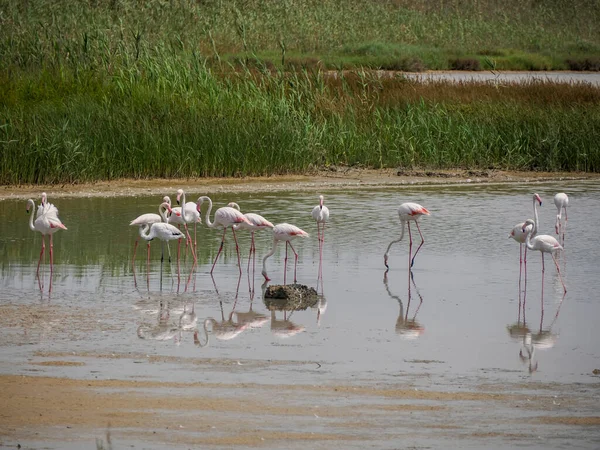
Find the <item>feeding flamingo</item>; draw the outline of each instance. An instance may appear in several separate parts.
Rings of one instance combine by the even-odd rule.
[[[196,205],[197,211],[200,213],[203,202],[208,200],[209,206],[205,216],[205,222],[208,227],[212,228],[223,227],[224,231],[219,249],[210,272],[212,274],[217,261],[223,248],[226,232],[228,227],[232,227],[232,231],[235,242],[238,261],[238,265],[240,273],[242,272],[240,258],[238,241],[235,232],[236,230],[233,225],[244,223],[251,225],[251,222],[241,212],[230,206],[218,208],[214,215],[214,222],[211,222],[210,215],[213,205],[212,200],[206,196],[202,196],[198,198]]]
[[[384,255],[384,265],[389,269],[388,262],[388,256],[391,246],[395,243],[401,241],[404,235],[405,224],[408,224],[409,240],[409,255],[410,267],[414,266],[414,261],[418,252],[424,243],[424,239],[419,226],[418,222],[421,216],[426,215],[430,215],[430,212],[422,206],[416,203],[411,203],[409,202],[401,204],[398,210],[399,218],[400,218],[402,231],[399,239],[391,241]],[[422,240],[414,255],[411,260],[412,246],[412,237],[410,227],[411,220],[416,225]]]
[[[171,212],[170,205],[164,201],[167,197],[163,198],[163,203],[159,207],[159,214],[151,213],[142,214],[130,222],[130,226],[140,226],[140,233],[141,233],[143,226],[163,222],[168,222],[167,211]],[[140,235],[136,240],[134,246],[134,250],[133,254],[132,263],[133,264],[135,260],[136,252],[139,240]],[[150,242],[148,242],[148,259],[149,261]]]
[[[526,242],[526,234],[524,231],[525,221],[514,226],[508,237],[513,239],[520,244],[520,261],[519,284],[519,291],[520,291],[522,267],[524,263],[525,277],[525,281],[526,283],[527,272],[526,261],[527,253],[527,247],[525,247],[525,252],[523,258],[523,246]],[[537,193],[533,193],[533,202],[534,218],[531,233],[531,238],[537,235],[539,219],[538,218],[537,206],[536,201],[541,207],[542,201],[540,197]]]
[[[150,241],[157,238],[163,242],[167,242],[167,245],[169,257],[169,261],[171,261],[170,249],[168,245],[168,241],[184,238],[185,236],[178,228],[170,224],[163,222],[155,223],[140,225],[139,233],[142,238],[148,241]],[[168,203],[162,203],[160,208],[168,208]],[[148,262],[150,258],[150,247],[148,244]],[[161,258],[161,263],[164,259],[164,249]]]
[[[296,275],[298,255],[292,246],[290,241],[298,237],[307,237],[310,235],[294,225],[284,223],[276,225],[273,229],[273,246],[271,250],[263,259],[263,265],[262,274],[266,281],[271,281],[267,274],[266,267],[266,262],[269,257],[273,255],[279,242],[284,240],[286,243],[286,253],[284,263],[284,284],[286,284],[287,250],[288,246],[291,248],[295,256],[294,279],[295,284],[297,280]]]
[[[193,202],[186,202],[185,192],[181,189],[178,189],[176,199],[178,204],[181,204],[181,216],[175,215],[174,222],[183,224],[188,238],[188,241],[193,250],[193,256],[195,263],[197,260],[196,252],[197,242],[197,223],[201,221],[199,212],[196,208],[196,204]],[[189,223],[194,223],[194,242],[192,246],[192,242],[187,225]]]
[[[324,240],[325,225],[329,218],[329,211],[328,207],[324,205],[324,196],[320,194],[319,199],[319,205],[315,206],[312,210],[312,215],[313,219],[317,222],[319,249],[319,272],[318,279],[322,279],[322,260]]]
[[[39,231],[42,235],[42,246],[38,262],[37,271],[38,277],[40,265],[45,249],[45,240],[46,234],[50,236],[49,240],[50,250],[50,270],[53,271],[53,234],[61,229],[67,230],[67,228],[58,217],[58,209],[52,204],[45,203],[46,198],[46,194],[42,193],[42,202],[38,207],[35,220],[35,223],[33,213],[30,218],[29,226],[32,231]],[[35,202],[30,198],[27,202],[27,213],[30,213],[31,208],[35,209]]]
[[[248,272],[250,267],[250,259],[252,255],[256,253],[254,235],[255,231],[275,227],[272,223],[259,214],[253,213],[245,213],[244,216],[248,219],[249,223],[243,222],[237,224],[233,226],[233,229],[237,231],[239,229],[247,229],[251,231],[251,243],[248,262]],[[238,204],[234,202],[230,202],[227,206],[240,210],[240,208]]]
[[[569,201],[568,197],[566,193],[557,193],[554,197],[554,203],[557,209],[557,215],[556,219],[555,228],[556,234],[560,234],[560,230],[562,227],[561,221],[562,219],[562,212],[564,209],[565,217],[565,226],[566,228],[566,223],[568,219],[567,214],[567,208]],[[564,238],[564,231],[563,236]]]
[[[567,291],[562,278],[559,266],[554,256],[555,252],[564,248],[559,243],[553,236],[547,235],[538,235],[532,238],[531,235],[535,225],[531,219],[528,219],[523,226],[523,230],[526,234],[526,244],[528,249],[540,251],[542,258],[542,297],[543,295],[543,276],[545,271],[544,260],[544,254],[549,253],[555,263],[559,277],[565,293],[565,295]]]

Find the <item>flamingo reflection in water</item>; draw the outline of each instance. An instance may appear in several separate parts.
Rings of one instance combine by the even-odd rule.
[[[152,324],[146,323],[140,324],[137,329],[137,335],[140,339],[164,341],[172,340],[176,343],[179,344],[181,340],[181,328],[178,323],[174,323],[170,321],[170,307],[169,302],[161,300],[159,304],[158,319],[157,323]]]
[[[408,286],[408,299],[406,309],[404,312],[404,306],[400,297],[392,293],[388,287],[387,269],[384,273],[383,283],[389,296],[399,302],[399,312],[395,327],[396,333],[400,335],[403,339],[410,340],[416,339],[423,334],[425,329],[416,319],[419,310],[423,302],[422,296],[414,281],[414,277],[412,271],[410,271],[410,280]],[[409,317],[410,304],[412,298],[411,282],[419,298],[419,303],[411,319]]]
[[[270,326],[272,334],[280,338],[289,338],[294,336],[299,333],[304,332],[306,328],[302,325],[298,325],[290,320],[294,311],[293,309],[285,309],[285,307],[278,307],[273,304],[268,304],[265,302],[265,306],[270,310],[271,319]],[[263,302],[265,301],[265,296],[268,281],[265,281],[261,286],[262,290]],[[283,312],[283,319],[277,319],[277,311]]]

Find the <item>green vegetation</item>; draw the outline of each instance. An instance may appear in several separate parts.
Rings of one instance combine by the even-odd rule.
[[[499,168],[503,169],[600,171],[600,89],[590,86],[535,82],[526,85],[415,83],[401,77],[377,78],[368,68],[416,70],[431,69],[599,69],[600,61],[600,10],[594,1],[436,1],[248,1],[244,2],[153,0],[26,1],[0,0],[0,184],[78,182],[120,178],[266,175],[276,173],[299,173],[327,165],[359,165],[365,167]]]

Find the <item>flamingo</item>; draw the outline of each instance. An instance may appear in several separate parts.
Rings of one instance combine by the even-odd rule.
[[[259,214],[251,213],[245,213],[244,216],[248,219],[250,223],[242,222],[237,224],[233,226],[233,229],[237,231],[239,229],[247,229],[251,231],[251,243],[248,262],[248,271],[250,267],[250,260],[251,256],[256,254],[255,245],[254,235],[255,231],[275,227],[272,223]],[[230,202],[227,206],[240,210],[240,208],[238,204],[234,202]]]
[[[201,221],[199,212],[196,208],[196,204],[192,202],[186,202],[185,192],[181,189],[178,189],[176,199],[177,203],[182,205],[181,210],[181,217],[188,239],[189,243],[193,250],[193,256],[195,263],[197,260],[196,252],[197,242],[197,236],[196,232],[197,228],[197,223]],[[189,223],[194,223],[194,241],[193,246],[187,225]]]
[[[294,279],[294,283],[296,283],[296,274],[298,255],[291,244],[290,240],[300,237],[307,237],[310,235],[301,229],[293,225],[285,223],[276,225],[273,229],[273,246],[271,250],[263,259],[263,265],[262,274],[266,281],[271,281],[267,274],[266,267],[266,262],[269,257],[273,255],[279,242],[284,240],[286,243],[286,253],[284,265],[284,284],[286,284],[287,249],[289,245],[295,256]]]
[[[239,248],[234,225],[244,223],[248,225],[252,225],[249,219],[244,216],[241,212],[230,206],[218,208],[215,213],[214,218],[214,222],[210,222],[210,215],[213,205],[212,200],[206,196],[202,196],[197,199],[196,207],[198,212],[201,213],[201,206],[204,201],[208,201],[209,205],[205,217],[205,222],[208,227],[212,228],[223,227],[224,231],[219,249],[210,272],[212,274],[217,261],[223,248],[226,232],[228,227],[232,227],[232,232],[235,240],[239,271],[242,272],[240,259]]]
[[[411,261],[410,266],[412,269],[416,255],[424,243],[424,239],[419,226],[418,221],[422,215],[430,215],[430,212],[424,207],[416,203],[411,203],[410,202],[401,204],[398,210],[399,218],[400,218],[402,231],[399,239],[391,241],[384,255],[384,265],[389,269],[388,262],[388,256],[391,246],[395,243],[401,241],[404,235],[405,224],[408,224],[409,240],[409,261]],[[410,227],[410,223],[412,220],[416,225],[422,240],[414,255],[411,260],[412,246],[412,237]]]
[[[519,284],[519,293],[521,290],[521,275],[523,263],[525,266],[525,283],[527,274],[526,267],[527,246],[525,249],[524,258],[522,257],[523,253],[523,246],[526,242],[526,234],[523,230],[526,222],[523,222],[515,225],[508,236],[508,237],[513,239],[520,244],[520,261]],[[533,228],[531,231],[531,237],[533,237],[537,234],[539,221],[536,201],[541,207],[542,201],[540,197],[537,193],[533,193],[533,207],[534,213]]]
[[[162,222],[155,223],[140,225],[139,233],[142,238],[148,241],[152,241],[155,237],[164,242],[167,242],[167,246],[169,254],[169,262],[171,259],[170,249],[168,245],[168,241],[184,238],[185,236],[178,228],[170,224]],[[148,245],[148,262],[150,257],[150,248]],[[162,203],[160,208],[169,206],[165,203]],[[161,263],[164,258],[164,249],[161,258]]]
[[[159,207],[159,214],[151,213],[142,214],[130,222],[130,226],[140,226],[140,231],[142,230],[142,226],[163,222],[167,223],[168,221],[167,212],[171,212],[170,204],[165,202],[164,200],[169,198],[164,196],[163,202]],[[135,241],[134,250],[132,261],[132,265],[134,263],[138,244],[140,235]],[[148,240],[148,260],[149,258],[150,246],[150,242]]]
[[[318,236],[319,246],[319,272],[318,279],[322,279],[322,260],[324,240],[325,225],[329,218],[329,210],[327,206],[324,206],[324,196],[320,194],[319,199],[319,205],[315,206],[312,210],[312,218],[316,221],[317,225]]]
[[[42,245],[37,267],[37,274],[39,277],[39,271],[40,265],[45,249],[45,239],[46,235],[50,236],[49,240],[50,246],[50,270],[53,271],[53,234],[61,229],[67,230],[67,228],[58,217],[58,210],[53,204],[45,203],[46,195],[44,192],[42,195],[42,202],[38,207],[35,220],[32,213],[29,223],[29,226],[32,231],[39,231],[42,235]],[[27,202],[27,213],[30,213],[31,208],[35,209],[35,203],[31,198]]]
[[[545,271],[544,260],[544,254],[549,252],[556,266],[559,277],[565,293],[566,294],[567,290],[562,279],[559,266],[553,253],[563,249],[563,248],[557,240],[553,236],[547,235],[539,235],[532,238],[531,235],[535,225],[534,220],[528,219],[525,223],[522,230],[526,235],[526,245],[528,249],[540,251],[542,258],[542,297],[543,295],[543,276]]]
[[[565,213],[565,226],[566,228],[566,223],[568,219],[567,214],[567,208],[569,201],[568,197],[566,193],[557,193],[554,197],[554,203],[557,209],[557,215],[556,219],[555,228],[556,234],[560,234],[562,214],[563,208]],[[564,238],[564,232],[563,235]]]

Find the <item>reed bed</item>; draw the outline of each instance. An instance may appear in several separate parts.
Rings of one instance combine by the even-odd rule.
[[[94,0],[66,2],[0,0],[0,183],[72,183],[123,178],[236,176],[300,173],[326,166],[469,168],[600,171],[598,135],[600,120],[600,91],[593,86],[537,82],[524,85],[415,83],[400,76],[382,80],[366,68],[381,67],[381,60],[422,67],[448,64],[449,55],[460,57],[472,51],[496,65],[502,54],[530,55],[560,64],[562,54],[587,58],[599,49],[598,11],[587,1],[563,2],[504,2],[505,10],[490,1],[315,2],[246,2],[242,4],[219,2]],[[331,67],[366,66],[347,72],[327,70]],[[497,23],[502,12],[504,25]]]

